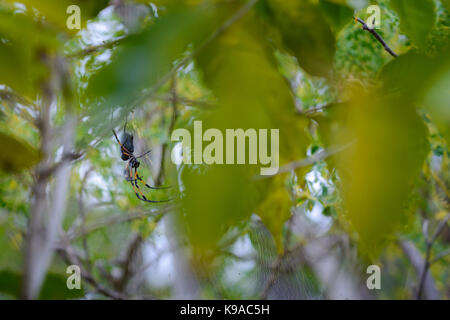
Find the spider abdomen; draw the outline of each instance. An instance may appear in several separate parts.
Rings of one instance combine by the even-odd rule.
[[[121,147],[121,157],[123,161],[126,161],[130,159],[130,155],[126,153],[131,153],[131,155],[134,151],[133,135],[126,132],[124,132],[122,136],[121,142],[123,146],[128,152],[125,152]]]

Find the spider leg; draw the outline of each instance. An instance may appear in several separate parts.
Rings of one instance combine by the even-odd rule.
[[[168,200],[161,200],[159,201],[155,200],[151,200],[147,199],[140,189],[139,185],[138,184],[138,180],[136,177],[138,176],[136,168],[135,169],[134,179],[133,179],[130,181],[133,186],[134,192],[135,190],[136,195],[138,198],[139,199],[146,202],[155,203],[159,203],[171,201],[170,199]],[[130,176],[132,173],[132,169],[130,166]],[[137,193],[136,193],[136,189],[139,192]],[[134,180],[134,185],[133,183]],[[140,197],[139,195],[140,193]]]
[[[144,181],[142,176],[139,176],[138,172],[137,174],[137,169],[135,169],[135,179],[141,181],[147,188],[155,190],[162,190],[172,188],[170,187],[153,187],[149,185]]]
[[[136,182],[136,181],[132,179],[132,168],[128,166],[128,162],[127,164],[126,171],[128,168],[128,173],[129,173],[127,177],[126,178],[127,182],[128,180],[132,186],[133,189],[138,199],[143,200],[139,195],[138,190],[136,188],[134,183]]]
[[[137,159],[142,157],[150,153],[152,151],[150,150],[146,152],[134,158],[136,158]]]

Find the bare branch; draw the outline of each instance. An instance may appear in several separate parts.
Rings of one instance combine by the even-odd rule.
[[[311,116],[318,113],[322,111],[330,108],[336,105],[337,104],[331,103],[329,104],[320,105],[304,110],[299,110],[298,109],[297,114],[307,116]]]
[[[45,150],[46,157],[42,163],[38,166],[37,173],[37,180],[34,186],[34,198],[30,216],[27,238],[27,242],[25,256],[25,278],[22,296],[27,299],[33,299],[38,295],[46,274],[47,269],[51,262],[55,245],[57,234],[61,227],[61,222],[66,208],[70,174],[70,168],[69,161],[63,161],[54,172],[55,174],[55,182],[52,191],[51,203],[48,199],[47,192],[50,175],[42,175],[41,172],[48,172],[49,168],[50,156],[49,150],[50,144],[49,138],[50,118],[46,111],[43,112],[47,114],[44,128],[41,132],[42,144],[41,150]],[[69,114],[66,120],[64,142],[63,141],[64,152],[72,151],[75,126],[75,118]],[[44,110],[49,108],[43,107]]]
[[[414,268],[416,273],[419,277],[420,281],[419,287],[417,291],[417,297],[421,297],[422,293],[424,294],[426,298],[434,300],[440,298],[439,292],[437,291],[436,286],[434,280],[431,275],[427,272],[428,268],[426,261],[426,259],[423,259],[421,254],[411,241],[399,240],[399,245]]]
[[[172,80],[171,87],[171,99],[170,99],[172,110],[172,114],[169,125],[168,129],[168,133],[169,140],[175,125],[178,115],[178,111],[177,107],[178,101],[178,96],[176,88],[176,77],[174,76]],[[165,171],[164,165],[165,161],[165,157],[168,145],[167,141],[162,144],[161,158],[160,162],[158,175],[155,181],[156,186],[160,186],[162,183],[164,177]]]
[[[450,255],[450,249],[448,249],[440,253],[430,261],[430,265],[434,264],[435,263],[441,259],[449,255]]]
[[[79,211],[81,218],[81,227],[83,231],[85,227],[87,214],[85,205],[83,199],[83,194],[85,186],[85,184],[88,178],[90,173],[94,170],[91,166],[86,172],[83,177],[81,181],[81,183],[78,194],[78,203]],[[90,262],[90,256],[89,249],[86,237],[83,237],[82,241],[84,253],[85,255],[86,267],[90,272],[92,268],[91,260]]]
[[[450,218],[450,214],[447,214],[447,215],[444,219],[440,221],[432,237],[431,238],[430,243],[433,245],[437,238],[443,230]]]
[[[150,216],[155,216],[155,217],[163,215],[171,211],[176,209],[176,206],[170,205],[156,210],[143,212],[139,212],[127,215],[118,215],[110,217],[105,218],[100,221],[81,227],[74,231],[68,234],[68,240],[72,241],[85,236],[90,233],[105,227],[128,222]]]
[[[81,259],[75,253],[73,248],[70,244],[69,241],[65,235],[62,236],[63,242],[62,240],[63,247],[57,251],[67,263],[73,265],[77,265],[81,270],[82,275],[83,279],[93,286],[98,292],[104,295],[113,299],[119,300],[123,300],[127,298],[127,297],[119,292],[110,289],[104,286],[95,280],[94,276],[83,267]]]
[[[136,262],[138,255],[139,250],[142,246],[143,240],[142,236],[139,234],[134,234],[131,241],[126,250],[125,255],[123,259],[121,264],[122,272],[120,279],[116,283],[117,289],[121,292],[126,292],[129,282],[133,277],[136,271]]]
[[[430,170],[430,172],[433,178],[442,190],[446,195],[447,198],[450,199],[450,191],[442,180],[438,175],[437,173],[436,173],[432,170]]]
[[[376,40],[382,44],[384,48],[391,56],[396,57],[397,57],[397,54],[392,50],[378,33],[373,29],[368,26],[362,19],[355,17],[354,16],[355,21],[356,21],[363,25],[362,26],[363,30],[365,30],[371,33],[376,39]]]
[[[186,105],[196,107],[208,109],[211,109],[215,107],[212,103],[202,100],[194,100],[178,95],[177,98],[178,102],[182,105]],[[163,101],[171,102],[173,98],[171,94],[165,94],[161,95],[155,95],[155,99],[165,100]]]
[[[109,49],[110,49],[119,44],[125,39],[126,39],[126,36],[123,36],[110,41],[104,41],[102,44],[89,46],[80,50],[76,52],[70,53],[65,56],[68,58],[80,58],[90,54],[92,54],[102,50]]]
[[[32,113],[37,113],[39,109],[34,102],[19,94],[11,90],[0,89],[0,100],[4,100],[8,103],[15,113],[27,121],[34,126],[37,126],[37,119],[31,114],[22,108],[17,108],[17,105],[21,105],[25,106],[30,109],[31,109]]]
[[[343,146],[333,147],[326,150],[322,150],[309,157],[289,163],[280,167],[276,175],[285,173],[289,172],[298,168],[305,167],[316,163],[344,150],[350,147],[354,143],[352,142]],[[254,178],[256,180],[270,178],[274,176],[265,176],[259,175]]]

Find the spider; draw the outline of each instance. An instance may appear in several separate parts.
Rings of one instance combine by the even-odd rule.
[[[136,157],[133,153],[134,152],[133,135],[124,131],[122,138],[122,143],[119,139],[114,129],[113,128],[113,133],[121,149],[121,159],[127,162],[125,169],[126,181],[130,182],[136,195],[138,199],[147,202],[154,203],[167,202],[171,200],[159,200],[161,201],[151,200],[147,199],[140,189],[138,182],[143,183],[147,188],[155,190],[167,189],[169,187],[160,187],[162,188],[153,187],[144,182],[143,177],[139,175],[137,170],[140,165],[138,159],[150,153],[150,150]]]

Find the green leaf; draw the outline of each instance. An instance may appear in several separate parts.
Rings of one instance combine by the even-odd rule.
[[[359,87],[352,92],[351,103],[344,108],[336,108],[334,116],[337,122],[336,126],[331,123],[328,127],[334,129],[323,132],[332,145],[343,145],[351,143],[350,147],[335,156],[339,175],[342,181],[343,195],[347,218],[352,228],[357,234],[360,241],[360,246],[364,253],[376,256],[388,237],[392,235],[407,221],[408,213],[405,209],[409,199],[412,188],[421,171],[424,160],[428,151],[427,130],[421,118],[416,112],[412,103],[402,95],[397,96],[391,95],[385,97],[381,91],[366,93]]]
[[[380,74],[380,78],[383,83],[384,92],[391,92],[405,96],[410,101],[415,103],[429,113],[433,121],[442,135],[450,142],[450,116],[448,107],[450,100],[447,88],[449,83],[450,65],[450,60],[448,57],[448,51],[445,47],[431,57],[423,54],[413,53],[408,53],[397,58],[386,65]]]
[[[411,52],[398,57],[387,64],[381,71],[379,77],[383,84],[384,89],[388,92],[398,92],[405,95],[410,96],[412,95],[416,97],[419,95],[424,86],[436,70],[437,65],[436,60],[433,60],[422,54]]]
[[[430,115],[433,121],[436,125],[439,131],[449,143],[450,141],[450,90],[449,92],[450,84],[450,63],[441,69],[430,82],[428,89],[424,97],[424,103],[425,109]]]
[[[401,29],[409,38],[414,44],[420,48],[426,48],[428,36],[435,25],[436,19],[435,5],[433,0],[422,0],[418,1],[402,0],[391,0],[390,3],[392,7],[397,13],[400,19],[400,25]]]
[[[328,76],[330,68],[332,67],[335,51],[335,37],[327,21],[319,8],[308,1],[286,0],[268,0],[272,14],[272,23],[280,30],[284,44],[296,57],[300,65],[304,70],[312,75],[325,77]]]
[[[6,173],[15,173],[23,170],[28,169],[36,164],[40,161],[40,153],[29,144],[10,134],[6,134],[0,131],[0,148],[7,152],[2,152],[0,156],[0,170]]]

